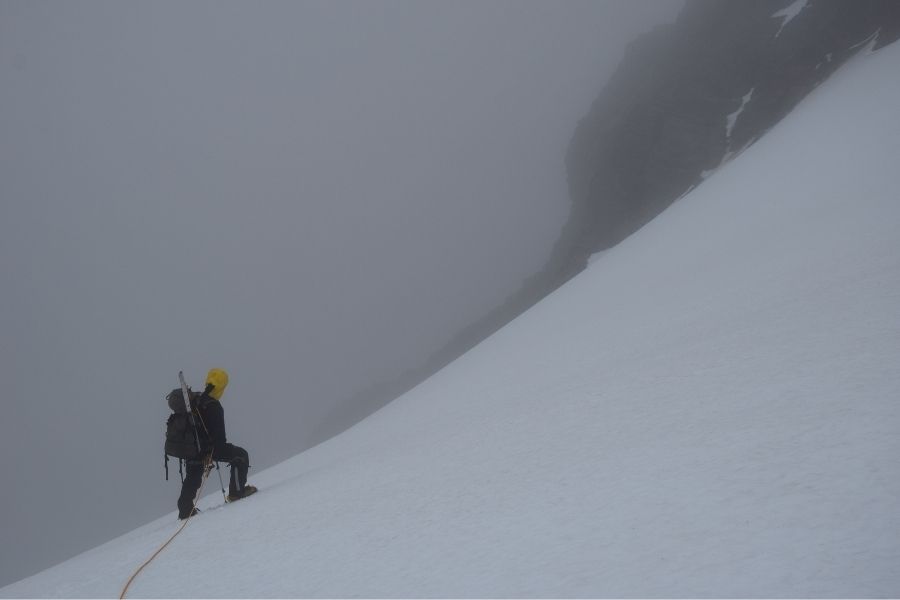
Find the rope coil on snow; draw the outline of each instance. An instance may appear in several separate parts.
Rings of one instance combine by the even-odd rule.
[[[123,588],[119,597],[120,600],[124,599],[130,586],[140,572],[157,557],[175,538],[187,525],[193,516],[203,488],[211,470],[211,460],[204,465],[204,475],[197,493],[191,510],[184,522],[172,536],[155,551],[130,577]]]

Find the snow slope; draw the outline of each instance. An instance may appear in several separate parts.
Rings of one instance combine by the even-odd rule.
[[[134,582],[131,597],[378,596],[694,596],[900,596],[900,175],[900,44],[850,62],[768,135],[632,237],[594,261],[587,271],[446,369],[348,432],[251,478],[262,490],[251,499],[204,513]],[[177,528],[173,514],[0,591],[3,596],[116,596],[131,572]],[[201,505],[214,507],[222,498],[212,492]]]

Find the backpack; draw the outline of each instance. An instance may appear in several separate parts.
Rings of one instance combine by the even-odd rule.
[[[205,431],[201,428],[197,432],[192,421],[191,414],[187,412],[183,394],[181,388],[175,388],[166,398],[169,406],[173,413],[169,416],[166,424],[165,455],[185,460],[197,460],[210,452],[212,445]],[[192,406],[197,394],[191,393]],[[200,448],[198,453],[198,441]]]
[[[182,389],[180,387],[172,390],[166,397],[167,402],[170,409],[171,410],[176,413],[186,413],[187,411]],[[196,394],[192,394],[191,401],[194,408]]]

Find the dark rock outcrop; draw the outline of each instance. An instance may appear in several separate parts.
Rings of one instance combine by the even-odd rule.
[[[570,276],[583,268],[590,254],[612,247],[648,222],[700,181],[704,174],[747,147],[783,118],[803,98],[849,58],[867,46],[876,49],[900,38],[900,3],[895,0],[689,0],[675,22],[641,36],[628,47],[624,59],[587,116],[579,123],[566,156],[572,211],[547,270]]]

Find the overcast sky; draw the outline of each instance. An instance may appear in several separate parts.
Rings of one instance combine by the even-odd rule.
[[[634,36],[675,16],[681,0],[453,2],[53,2],[0,0],[0,378],[3,408],[0,430],[4,492],[1,496],[0,585],[21,578],[174,509],[179,483],[162,479],[165,398],[181,368],[197,388],[210,366],[228,369],[232,382],[223,399],[229,440],[248,449],[254,469],[266,467],[305,448],[330,404],[414,365],[504,298],[545,261],[568,210],[563,157],[568,139]]]

